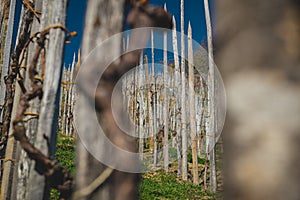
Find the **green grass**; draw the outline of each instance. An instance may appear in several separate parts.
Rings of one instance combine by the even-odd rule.
[[[61,134],[58,135],[55,157],[55,158],[61,165],[67,169],[73,174],[75,173],[75,147],[74,138]],[[58,200],[59,198],[59,193],[57,190],[53,189],[52,188],[50,195],[50,199],[53,200]]]
[[[142,180],[139,189],[140,195],[140,199],[145,200],[176,200],[174,199],[183,200],[200,200],[210,199],[208,200],[216,199],[215,195],[209,193],[204,191],[200,186],[196,186],[189,182],[185,182],[177,180],[175,173],[165,174],[162,170],[155,172],[151,173],[147,173],[142,176]],[[55,157],[59,162],[63,166],[67,168],[71,173],[75,174],[75,150],[74,139],[59,133],[58,137]],[[59,195],[58,191],[53,189],[51,192],[51,200],[58,200]],[[203,163],[205,160],[198,158],[198,163]],[[191,155],[189,155],[189,159],[191,160]]]
[[[165,174],[162,170],[157,172],[144,174],[140,187],[139,187],[141,199],[146,200],[153,200],[157,199],[161,200],[168,199],[172,200],[174,199],[185,200],[190,199],[188,200],[205,199],[215,199],[214,195],[213,195],[202,190],[200,186],[196,186],[189,182],[178,181],[174,174]]]
[[[75,170],[75,149],[74,138],[66,136],[66,135],[59,134],[58,137],[56,149],[55,158],[60,164],[66,168],[72,173],[74,174]]]
[[[205,162],[205,157],[199,157],[198,155],[198,164],[203,164],[204,166]],[[190,150],[188,153],[187,160],[189,163],[192,163],[192,154]]]

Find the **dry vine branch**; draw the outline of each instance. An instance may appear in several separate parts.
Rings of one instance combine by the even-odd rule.
[[[27,0],[22,0],[23,5],[27,7],[34,15],[40,24],[40,19],[39,14],[40,16],[41,12],[37,11],[33,8],[33,4]]]
[[[46,179],[51,187],[60,190],[60,199],[66,199],[70,198],[73,186],[73,178],[71,174],[57,162],[49,158],[31,144],[28,139],[26,135],[26,130],[24,124],[25,119],[23,118],[27,115],[33,113],[25,113],[29,106],[29,101],[37,97],[41,99],[43,94],[42,85],[42,79],[38,77],[38,73],[36,67],[41,53],[43,55],[42,51],[44,48],[46,37],[49,33],[51,29],[60,29],[68,33],[68,37],[76,36],[76,32],[72,32],[68,31],[65,27],[60,24],[56,24],[48,27],[42,31],[37,33],[30,37],[29,41],[33,41],[33,38],[36,38],[37,46],[31,63],[29,67],[29,78],[31,82],[31,90],[23,90],[25,92],[21,98],[19,105],[19,109],[13,122],[13,128],[14,130],[13,135],[17,141],[19,141],[22,148],[27,153],[30,158],[36,162],[36,170],[41,174],[45,175]],[[19,82],[24,87],[23,79],[20,79]]]
[[[22,63],[25,57],[26,52],[28,46],[32,39],[28,40],[29,35],[30,33],[31,25],[33,21],[33,15],[35,15],[39,21],[39,13],[33,9],[34,5],[33,3],[26,0],[22,0],[22,2],[25,7],[24,23],[24,27],[21,33],[16,47],[11,57],[11,61],[10,70],[9,74],[5,77],[6,91],[6,98],[5,109],[4,120],[0,144],[0,157],[4,157],[8,137],[8,133],[10,126],[11,117],[13,102],[14,95],[14,91],[13,86],[18,75],[20,77],[20,63]],[[22,92],[26,92],[23,84],[18,79]],[[21,60],[19,59],[21,55]]]
[[[135,0],[131,2],[132,9],[128,15],[127,22],[133,30],[130,37],[129,51],[131,49],[135,49],[136,46],[141,46],[145,47],[148,40],[150,36],[150,30],[144,31],[142,35],[140,31],[134,29],[146,27],[155,27],[168,29],[172,29],[172,18],[170,14],[166,12],[163,8],[159,7],[154,7],[148,4],[148,1]],[[118,81],[121,76],[134,67],[137,66],[140,56],[142,49],[138,49],[125,54],[118,60],[110,65],[103,74],[96,92],[96,107],[99,111],[105,108],[109,108],[110,100],[110,95],[112,91],[107,91],[111,89],[110,87],[106,87],[108,85],[113,86]],[[102,84],[104,87],[101,87]]]
[[[28,9],[25,8],[24,23],[24,27],[18,39],[17,45],[11,57],[10,71],[8,75],[5,77],[6,91],[6,98],[5,107],[4,120],[1,139],[0,144],[0,157],[4,157],[8,138],[8,133],[10,126],[11,116],[13,104],[14,92],[13,85],[15,84],[15,80],[19,73],[20,66],[19,61],[20,56],[23,51],[23,49],[27,42],[30,32],[30,26],[33,21],[33,16],[32,12]],[[29,2],[32,7],[34,5],[33,4]]]
[[[122,56],[115,62],[110,65],[103,73],[95,95],[90,86],[89,77],[93,72],[93,70],[83,72],[77,86],[81,93],[82,93],[88,98],[85,100],[96,100],[95,104],[97,112],[101,118],[100,124],[105,120],[105,130],[107,130],[106,136],[109,138],[112,143],[125,150],[132,152],[136,152],[136,140],[123,133],[123,132],[115,123],[111,108],[111,97],[114,86],[120,77],[129,70],[137,65],[141,54],[143,50],[135,50]],[[100,180],[96,177],[102,177],[102,174],[99,176],[94,173],[87,181],[83,181],[79,191],[89,191],[87,192],[78,192],[87,198],[96,198],[101,195],[102,191],[108,189],[114,193],[110,194],[111,199],[137,199],[136,192],[136,184],[138,183],[139,175],[115,170],[108,179],[110,180],[106,182],[98,181],[101,183],[95,185],[99,186],[93,192],[93,188],[86,184],[92,182],[91,179]],[[127,21],[131,28],[153,27],[172,28],[172,19],[170,15],[161,8],[154,7],[148,4],[148,1],[135,0],[131,2],[132,8],[128,16]],[[145,47],[150,35],[150,28],[148,32],[140,34],[134,30],[131,32],[129,49],[135,49],[136,46]],[[127,164],[132,166],[136,164],[135,159],[129,160],[131,161],[126,160]],[[99,67],[105,67],[98,63],[92,62]],[[116,152],[112,152],[112,157]],[[100,35],[99,33],[99,38],[103,39]]]
[[[114,169],[107,167],[91,184],[87,186],[87,187],[75,192],[74,193],[72,198],[73,200],[77,200],[84,197],[88,196],[93,192],[94,192],[96,188],[97,188],[107,180],[108,178],[112,173]]]

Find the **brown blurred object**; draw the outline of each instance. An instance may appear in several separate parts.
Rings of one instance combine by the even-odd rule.
[[[300,193],[300,72],[300,10],[299,1],[291,0],[254,0],[250,1],[229,0],[216,2],[216,62],[223,76],[227,93],[228,114],[223,135],[225,155],[224,162],[225,184],[224,199],[235,200],[259,200],[300,199]]]
[[[139,199],[138,188],[140,176],[137,172],[141,168],[136,156],[125,156],[121,152],[126,152],[137,153],[137,147],[136,138],[124,133],[124,132],[118,125],[112,110],[119,114],[122,109],[122,102],[117,103],[112,109],[112,95],[119,78],[137,65],[143,49],[136,47],[145,47],[150,36],[151,31],[144,31],[132,30],[129,42],[129,53],[123,55],[118,59],[107,67],[106,61],[121,56],[121,39],[116,39],[112,45],[105,45],[105,52],[98,51],[97,57],[93,58],[90,54],[97,45],[114,35],[114,34],[122,32],[124,7],[128,1],[122,0],[89,0],[87,7],[87,13],[82,48],[83,58],[91,67],[84,70],[80,76],[84,78],[77,83],[80,92],[86,96],[86,98],[78,99],[78,122],[82,124],[78,127],[78,133],[83,133],[88,134],[87,140],[89,145],[93,145],[97,146],[96,153],[115,158],[111,163],[107,162],[103,164],[94,158],[94,155],[85,148],[85,142],[81,137],[77,144],[76,190],[73,196],[74,200],[80,199],[127,200],[132,200]],[[146,1],[138,1],[146,4],[131,4],[132,8],[128,15],[127,23],[132,28],[138,28],[158,26],[165,28],[172,28],[172,23],[171,16],[161,8],[148,5]],[[99,133],[98,124],[92,123],[90,119],[94,111],[94,105],[89,102],[95,100],[95,105],[99,122],[110,142],[106,142],[104,138],[98,143],[95,142],[102,136]],[[99,82],[96,93],[91,89],[95,80]],[[119,166],[123,164],[127,166],[127,171]],[[102,75],[97,72],[99,69],[104,71]],[[116,100],[122,100],[120,96],[116,98]],[[118,95],[122,92],[116,92]]]

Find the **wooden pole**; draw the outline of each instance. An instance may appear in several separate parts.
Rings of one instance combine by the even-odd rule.
[[[14,169],[18,168],[16,167],[16,163],[14,162],[17,158],[16,151],[17,148],[15,140],[13,137],[9,137],[7,141],[7,143],[5,143],[6,148],[4,150],[5,154],[4,158],[9,158],[8,162],[4,162],[1,170],[2,171],[1,178],[1,188],[0,199],[4,199],[11,198],[12,192],[13,183],[15,179],[15,173]],[[11,135],[13,131],[12,126],[12,121],[11,119],[14,119],[16,115],[18,109],[17,109],[19,102],[21,94],[21,90],[19,86],[20,85],[16,85],[15,91],[11,93],[11,97],[13,98],[13,103],[11,113],[8,113],[6,110],[6,115],[10,115],[10,123],[9,130],[5,130],[8,132],[8,135]],[[27,9],[22,8],[22,13],[21,11],[19,26],[18,30],[17,43],[21,42],[20,41],[19,38],[27,34],[25,29],[29,27],[25,27],[24,23],[26,16],[28,17],[29,16],[25,14]],[[2,75],[8,75],[6,74],[12,70],[8,65],[6,69],[3,68]],[[14,15],[12,15],[10,20],[14,20]],[[7,133],[3,132],[2,133],[2,138]],[[4,88],[2,92],[7,92],[5,88]],[[25,74],[21,72],[22,76],[23,75]],[[10,65],[9,61],[7,64]],[[8,54],[9,58],[10,60],[10,54],[9,56]],[[7,87],[5,85],[4,83],[4,87]],[[7,106],[7,102],[6,100],[6,104]],[[12,40],[12,38],[9,39]],[[5,93],[4,94],[5,97]]]
[[[28,188],[30,184],[28,180],[31,173],[34,168],[35,162],[31,160],[26,152],[21,149],[20,152],[16,152],[19,154],[17,172],[17,178],[14,178],[17,183],[15,187],[16,192],[12,191],[12,199],[16,199],[20,200],[23,199],[27,199],[30,192]],[[29,110],[27,111],[37,115],[35,116],[28,116],[29,121],[27,121],[27,125],[26,134],[30,141],[30,142],[34,143],[36,136],[39,116],[40,106],[40,99],[34,99],[30,104]],[[26,63],[24,63],[24,66],[30,66],[37,44],[34,43],[29,45]],[[42,29],[41,25],[36,18],[34,18],[31,30],[31,34],[39,31]],[[43,1],[37,0],[35,3],[34,9],[41,11],[42,9]],[[25,84],[26,88],[31,88],[30,84],[29,73],[27,69],[25,79]],[[40,61],[37,67],[39,71],[42,67],[42,61]],[[39,76],[42,77],[42,73],[40,73]],[[18,145],[18,149],[20,149],[20,145]]]
[[[153,80],[153,93],[152,91],[153,99],[153,124],[150,126],[153,126],[153,160],[154,158],[153,165],[155,167],[157,167],[157,159],[158,161],[157,152],[157,142],[156,137],[158,124],[157,119],[158,114],[157,113],[157,104],[158,106],[157,95],[156,79],[155,68],[155,61],[154,42],[154,34],[152,30],[151,33],[151,55],[152,59],[151,68],[151,76]]]
[[[0,35],[1,33],[0,40],[0,122],[2,125],[4,115],[3,111],[5,100],[6,86],[4,81],[4,77],[7,75],[9,68],[11,50],[13,29],[14,25],[15,13],[16,0],[11,0],[9,3],[9,0],[3,0],[0,4],[1,13],[0,15],[1,19],[5,19],[4,20],[1,25],[0,30]],[[0,129],[0,134],[1,132],[1,127]]]
[[[68,94],[67,111],[67,116],[68,126],[66,130],[66,134],[69,136],[73,135],[72,134],[73,120],[73,106],[72,108],[73,100],[73,76],[75,65],[75,54],[74,54],[72,63],[70,68],[69,69],[69,78],[68,87],[69,89]]]
[[[180,74],[179,54],[178,49],[177,38],[176,21],[174,15],[173,18],[173,30],[172,34],[173,46],[174,55],[175,73],[175,82],[177,86],[176,87],[176,99],[178,103],[176,103],[176,110],[178,113],[180,106],[180,100],[181,96],[179,97],[181,89],[180,86],[181,83]],[[178,168],[178,172],[177,177],[182,176],[182,141],[181,130],[179,130],[179,124],[181,124],[177,122],[176,128],[177,134],[177,148]],[[177,120],[179,121],[179,114],[176,113],[175,115]]]
[[[189,107],[190,113],[189,111],[190,117],[190,131],[192,143],[192,152],[193,172],[193,182],[195,185],[199,185],[198,162],[197,147],[196,130],[196,120],[195,105],[195,101],[194,80],[194,63],[193,56],[192,35],[192,29],[189,21],[188,28],[188,59],[189,79],[188,78],[189,86]]]
[[[59,29],[49,31],[49,42],[45,59],[46,59],[46,64],[45,75],[43,85],[43,97],[41,101],[41,107],[39,121],[35,143],[35,147],[41,150],[42,153],[49,156],[54,156],[58,126],[58,118],[60,91],[63,63],[62,59],[65,40],[65,32]],[[53,0],[43,4],[42,25],[47,26],[57,23],[64,25],[65,23],[67,0]],[[45,199],[49,198],[50,190],[49,186],[46,183],[45,177],[33,170],[29,178],[30,186],[28,199]],[[44,139],[48,137],[48,141]]]
[[[138,71],[138,83],[137,87],[138,103],[138,117],[139,115],[138,122],[139,122],[138,126],[139,144],[139,150],[140,160],[143,160],[144,150],[144,140],[145,130],[143,124],[144,118],[145,120],[144,104],[144,100],[143,84],[145,80],[143,74],[143,56],[141,53],[140,60],[140,65],[137,67]]]
[[[210,112],[210,116],[209,127],[210,125],[209,134],[210,141],[209,143],[210,170],[210,191],[212,192],[216,192],[217,183],[216,176],[215,155],[215,102],[215,89],[214,85],[215,83],[214,76],[215,78],[214,65],[213,53],[212,36],[212,30],[210,17],[210,13],[208,0],[204,0],[205,16],[206,20],[207,32],[208,52],[209,66],[209,97],[210,107],[209,105]]]
[[[67,108],[68,92],[68,86],[69,85],[65,84],[63,90],[64,94],[63,99],[63,105],[62,122],[62,133],[65,134],[66,134],[67,120]],[[65,83],[69,82],[68,81],[68,69],[64,68],[63,71],[63,75]]]
[[[168,83],[168,69],[167,50],[167,33],[164,33],[164,49],[163,58],[164,62],[163,85],[163,101],[164,99],[163,106],[163,113],[164,133],[163,145],[164,161],[164,168],[165,172],[168,172],[169,158],[169,141],[168,143],[169,138],[168,134],[169,124],[168,116],[169,112],[169,96],[167,91],[169,86]],[[166,3],[164,7],[166,11]]]
[[[187,176],[188,168],[187,164],[188,144],[187,138],[186,123],[186,85],[185,66],[185,55],[184,26],[184,0],[181,0],[181,85],[181,122],[182,148],[182,178],[183,180],[187,180]]]

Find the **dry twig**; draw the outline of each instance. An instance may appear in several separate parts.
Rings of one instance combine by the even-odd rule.
[[[38,118],[38,114],[26,112],[29,106],[29,101],[37,97],[41,99],[43,94],[42,85],[42,78],[38,76],[38,72],[36,68],[40,56],[43,55],[42,51],[44,48],[46,37],[49,33],[51,29],[60,29],[67,32],[69,37],[76,35],[76,33],[68,31],[65,27],[60,24],[56,24],[48,27],[42,31],[37,33],[30,37],[31,42],[33,38],[37,38],[37,46],[31,63],[29,67],[29,78],[31,82],[31,90],[24,90],[25,92],[21,98],[18,111],[15,118],[13,122],[13,128],[14,130],[13,135],[17,141],[19,141],[22,148],[27,153],[30,158],[36,162],[36,168],[39,173],[45,175],[50,187],[58,189],[60,192],[60,199],[66,199],[70,198],[73,186],[73,178],[71,174],[57,162],[51,159],[45,155],[39,150],[32,145],[27,138],[24,123],[24,117],[27,115],[33,115]],[[20,79],[21,85],[24,86],[23,79]]]
[[[19,73],[20,65],[19,59],[21,54],[22,54],[25,45],[26,45],[30,30],[31,24],[33,20],[33,15],[31,11],[27,9],[27,11],[25,8],[24,23],[24,27],[18,39],[17,45],[11,57],[10,71],[8,75],[5,77],[6,91],[6,98],[5,107],[4,120],[1,139],[0,144],[0,158],[4,156],[7,143],[8,136],[8,132],[10,127],[11,115],[12,111],[14,94],[14,90],[13,85],[15,84],[15,80],[17,77]],[[21,59],[21,63],[22,61],[24,59]]]

